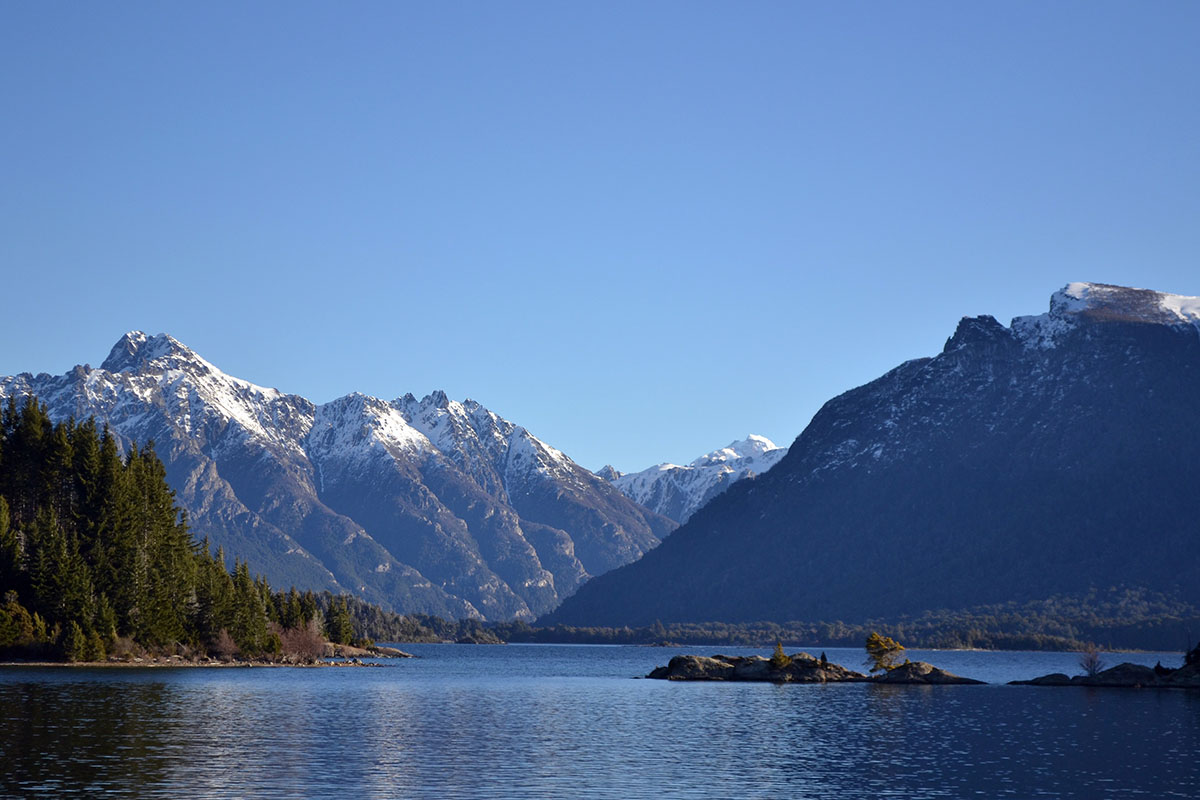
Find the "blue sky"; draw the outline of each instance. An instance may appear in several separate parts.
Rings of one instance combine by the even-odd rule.
[[[910,358],[937,353],[962,315],[1041,313],[1053,291],[1072,280],[1094,280],[1200,295],[1200,8],[1195,2],[631,3],[26,3],[0,2],[0,267],[3,277],[0,372],[64,372],[76,363],[98,364],[123,331],[169,332],[229,373],[322,402],[355,390],[387,398],[439,389],[482,402],[594,469],[609,462],[624,470],[689,459],[754,431],[789,444],[824,401]]]

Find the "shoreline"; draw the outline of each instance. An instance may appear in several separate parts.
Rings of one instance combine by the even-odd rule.
[[[0,662],[0,669],[13,668],[84,668],[107,669],[132,669],[213,668],[220,669],[243,668],[316,668],[339,667],[382,667],[386,665],[375,663],[366,663],[357,659],[334,661],[320,661],[312,663],[289,663],[258,661],[207,661],[201,662],[195,661],[163,659],[145,659],[134,661],[65,662],[49,661],[10,661]]]
[[[307,663],[272,661],[256,659],[224,661],[207,657],[202,660],[189,660],[179,656],[154,656],[98,661],[0,661],[0,668],[28,667],[75,668],[213,668],[287,667],[310,668],[345,667],[381,667],[385,664],[362,662],[363,658],[380,659],[417,658],[414,655],[391,647],[375,645],[369,648],[362,648],[349,645],[329,645],[322,659]]]

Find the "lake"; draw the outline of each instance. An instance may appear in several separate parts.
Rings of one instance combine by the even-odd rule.
[[[666,682],[634,679],[679,653],[770,654],[771,648],[670,648],[528,645],[403,645],[421,658],[383,661],[374,669],[176,668],[116,669],[0,668],[0,763],[5,797],[265,798],[732,797],[743,798],[1200,797],[1200,692],[979,686],[782,685]],[[910,657],[995,684],[1057,671],[1079,673],[1076,654],[910,651]],[[1178,666],[1180,653],[1106,655],[1104,660]],[[828,648],[829,659],[862,670],[863,650]]]

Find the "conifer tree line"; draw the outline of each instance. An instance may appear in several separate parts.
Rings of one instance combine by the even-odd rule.
[[[98,661],[110,655],[139,653],[311,659],[322,655],[326,629],[332,640],[347,643],[354,637],[352,621],[344,599],[327,599],[323,610],[312,592],[273,593],[265,579],[253,576],[247,563],[238,560],[230,573],[223,553],[193,539],[151,442],[122,454],[113,435],[93,421],[52,423],[43,404],[30,397],[19,407],[11,396],[0,416],[0,655]]]

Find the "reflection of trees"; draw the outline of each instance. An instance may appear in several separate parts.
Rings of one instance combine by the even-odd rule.
[[[5,796],[93,796],[108,792],[136,793],[139,788],[160,783],[164,773],[163,750],[170,736],[171,722],[167,716],[171,704],[168,689],[158,682],[131,686],[127,683],[107,684],[97,681],[53,683],[42,680],[36,683],[0,683],[0,782]]]

